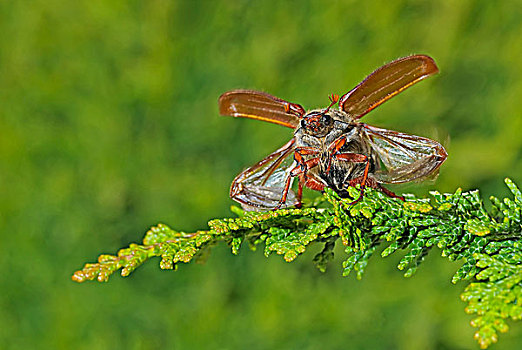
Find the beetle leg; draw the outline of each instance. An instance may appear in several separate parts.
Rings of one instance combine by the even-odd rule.
[[[298,193],[297,195],[299,202],[296,206],[297,208],[301,208],[301,203],[303,187],[305,186],[313,190],[319,191],[323,191],[325,187],[325,185],[313,175],[304,172],[299,175],[299,182]]]
[[[314,175],[306,174],[305,186],[313,190],[319,191],[323,191],[325,187],[325,184],[318,180],[317,179]]]
[[[296,158],[297,163],[293,169],[291,170],[286,179],[285,184],[285,185],[282,196],[278,204],[274,208],[273,210],[277,210],[281,208],[282,205],[286,202],[292,179],[292,178],[304,173],[304,168],[303,170],[304,163],[300,163]],[[299,201],[300,203],[300,199],[299,197]]]
[[[327,174],[330,171],[331,167],[331,162],[333,157],[339,159],[338,156],[342,153],[339,153],[341,148],[346,144],[346,137],[342,137],[336,140],[328,147],[328,151],[330,152],[330,156],[328,159],[328,165],[326,170]]]
[[[361,196],[355,201],[349,204],[351,205],[356,203],[362,199],[363,193],[363,186],[368,187],[382,191],[383,193],[392,198],[396,198],[402,200],[400,201],[405,201],[405,197],[398,195],[384,187],[372,178],[368,177],[364,180],[364,175],[353,179],[350,181],[349,186],[354,186],[357,184],[361,184]]]
[[[389,197],[392,198],[396,198],[402,200],[400,201],[405,201],[405,200],[404,196],[402,196],[398,195],[384,187],[379,184],[377,184],[377,187],[373,187],[378,189],[381,191]]]
[[[302,155],[296,152],[295,157],[296,163],[295,167],[291,170],[285,182],[285,186],[284,188],[282,197],[278,204],[274,209],[275,210],[280,209],[282,205],[286,202],[287,197],[290,187],[291,181],[293,177],[299,176],[299,184],[297,196],[298,198],[298,207],[301,203],[303,185],[306,185],[305,179],[307,176],[307,171],[311,168],[315,167],[319,164],[320,158],[318,157],[312,158],[304,162]]]
[[[315,155],[321,153],[321,150],[316,147],[298,147],[295,149],[295,153],[301,156],[308,155]]]
[[[297,197],[297,201],[296,208],[301,208],[302,205],[301,200],[302,202],[302,197],[304,178],[304,174],[303,174],[299,176],[298,186]]]
[[[368,158],[366,155],[355,153],[340,153],[334,156],[338,160],[340,160],[348,162],[359,163],[363,163],[368,162],[369,164]]]
[[[349,185],[353,187],[359,182],[361,186],[360,191],[360,196],[354,201],[348,204],[351,205],[355,204],[362,199],[364,195],[364,191],[368,178],[370,163],[369,159],[366,155],[355,153],[337,153],[332,155],[330,159],[335,157],[336,159],[348,162],[359,163],[366,163],[363,175],[357,178],[350,180]]]
[[[370,163],[367,156],[361,154],[349,153],[339,153],[331,155],[337,159],[350,162],[366,162],[365,170],[363,176],[356,178],[351,180],[349,186],[354,186],[357,184],[361,184],[361,194],[358,199],[349,204],[351,205],[355,204],[360,201],[363,197],[365,187],[368,186],[372,188],[377,189],[381,191],[388,196],[392,198],[397,198],[403,201],[405,201],[404,197],[396,194],[393,192],[382,186],[373,179],[368,178],[368,172]],[[339,149],[340,147],[333,146],[333,148]]]
[[[361,201],[364,195],[364,191],[366,186],[366,183],[368,179],[368,175],[370,163],[368,157],[363,155],[359,155],[357,156],[362,156],[365,158],[366,164],[363,176],[362,175],[362,180],[360,184],[360,194],[358,198],[349,204],[349,205],[353,205]]]

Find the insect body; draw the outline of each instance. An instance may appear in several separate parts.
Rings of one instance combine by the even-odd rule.
[[[262,120],[294,128],[294,137],[286,144],[256,164],[240,173],[233,181],[230,192],[231,198],[239,202],[247,210],[261,210],[300,205],[303,186],[319,191],[328,186],[345,198],[348,194],[348,188],[360,184],[361,192],[359,197],[354,203],[362,199],[365,187],[380,189],[389,196],[400,198],[380,184],[400,183],[423,179],[434,175],[447,156],[445,149],[437,142],[426,138],[374,127],[357,121],[365,114],[406,88],[439,71],[430,56],[414,55],[394,61],[378,69],[352,90],[341,97],[334,95],[330,97],[331,103],[327,108],[306,112],[300,105],[288,102],[265,93],[248,90],[236,90],[225,93],[219,98],[220,114]],[[291,188],[294,178],[298,178],[298,190],[296,195]],[[338,103],[339,109],[331,108]]]

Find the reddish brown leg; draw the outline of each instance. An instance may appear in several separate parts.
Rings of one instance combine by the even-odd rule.
[[[299,147],[295,149],[296,154],[297,154],[301,156],[306,155],[313,155],[321,153],[320,149],[319,149],[315,147]]]
[[[294,173],[296,170],[301,171],[301,164],[298,163],[290,172],[285,182],[285,186],[284,188],[282,197],[276,207],[274,207],[274,210],[277,210],[281,208],[281,207],[286,201],[292,179],[295,176]]]
[[[326,171],[326,172],[330,172],[332,158],[335,157],[337,158],[340,154],[339,155],[339,150],[344,146],[346,142],[346,138],[345,137],[341,137],[335,141],[330,145],[328,149],[331,153],[331,155],[328,160],[328,165]]]
[[[360,196],[354,201],[348,204],[351,205],[355,204],[362,199],[364,195],[364,191],[368,177],[369,168],[370,164],[369,159],[366,155],[354,153],[337,153],[338,151],[346,141],[346,139],[342,138],[331,147],[336,150],[332,155],[329,161],[333,158],[344,161],[348,162],[361,163],[366,163],[365,169],[362,177],[354,179],[350,181],[349,186],[353,186],[357,183],[361,184],[360,192]],[[359,182],[354,182],[356,180]]]
[[[402,196],[398,195],[384,187],[383,187],[378,184],[376,188],[378,189],[388,196],[392,198],[396,198],[401,200],[404,201],[405,201],[405,198]]]
[[[305,172],[304,172],[299,175],[299,184],[297,198],[298,196],[299,203],[295,206],[299,208],[301,207],[301,203],[303,187],[305,186],[313,190],[319,191],[323,191],[325,187],[323,183],[316,179],[316,177]]]
[[[308,174],[306,175],[305,186],[313,190],[319,191],[323,191],[325,187],[325,185],[321,182],[315,178],[316,177]]]
[[[368,161],[368,157],[362,154],[352,153],[341,153],[334,156],[336,159],[346,161],[346,162],[363,163]]]
[[[299,176],[298,187],[297,198],[298,202],[296,205],[297,208],[301,208],[302,204],[302,197],[304,178],[304,174],[302,174]]]
[[[360,183],[360,194],[358,198],[354,201],[350,203],[349,204],[349,205],[353,205],[361,201],[364,195],[364,191],[366,186],[366,183],[368,178],[368,174],[370,163],[368,159],[368,157],[364,156],[366,161],[366,164],[363,176],[362,175],[362,180]]]
[[[372,178],[367,178],[366,181],[365,186],[368,187],[382,191],[383,193],[392,198],[396,198],[401,200],[403,201],[405,200],[403,196],[400,196],[382,186]],[[358,184],[361,184],[363,180],[363,176],[354,179],[350,181],[350,186],[354,186]]]
[[[286,202],[291,182],[293,177],[299,176],[299,184],[297,196],[298,196],[298,206],[300,206],[302,195],[303,182],[306,175],[307,170],[316,166],[317,166],[320,160],[318,157],[314,158],[308,160],[303,162],[302,154],[296,153],[295,158],[297,163],[295,167],[291,170],[289,175],[286,179],[282,197],[278,204],[274,209],[275,210],[280,209],[282,205]]]

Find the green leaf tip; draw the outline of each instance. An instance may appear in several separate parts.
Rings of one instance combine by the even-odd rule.
[[[151,258],[160,257],[160,269],[175,270],[179,264],[205,260],[211,247],[221,242],[230,246],[233,254],[238,254],[245,242],[252,250],[263,245],[265,257],[275,253],[288,262],[294,261],[313,244],[319,244],[323,249],[313,257],[313,263],[323,273],[334,259],[334,249],[337,241],[344,246],[345,256],[342,260],[343,277],[353,272],[358,280],[362,278],[370,259],[377,250],[383,258],[399,252],[403,255],[397,267],[408,277],[413,276],[433,247],[441,249],[441,255],[452,261],[462,260],[462,265],[451,278],[451,282],[468,281],[461,298],[467,304],[465,311],[476,316],[471,323],[477,330],[475,337],[482,349],[498,341],[498,334],[508,330],[506,319],[521,320],[522,313],[522,193],[512,180],[505,179],[513,198],[498,199],[491,196],[491,210],[486,210],[478,191],[463,192],[460,188],[453,193],[430,192],[430,198],[419,198],[405,193],[405,202],[390,198],[373,189],[366,189],[363,199],[354,205],[349,204],[359,196],[360,188],[349,188],[349,198],[342,199],[328,187],[320,198],[306,202],[301,209],[283,209],[265,212],[247,212],[236,206],[230,208],[236,217],[210,220],[208,229],[190,233],[173,230],[167,225],[159,224],[147,231],[141,243],[119,250],[116,255],[101,254],[96,263],[88,264],[73,274],[72,279],[77,282],[92,280],[106,282],[112,274],[119,270],[122,276],[127,276]]]

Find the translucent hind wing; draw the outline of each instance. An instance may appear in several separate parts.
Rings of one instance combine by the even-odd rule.
[[[248,168],[236,176],[232,183],[230,191],[230,197],[234,200],[240,203],[245,210],[254,211],[258,211],[274,209],[278,206],[284,194],[286,181],[294,164],[293,156],[295,145],[295,139],[289,140],[289,142],[254,165]],[[279,208],[291,207],[299,204],[299,200],[291,189],[289,189],[286,200]]]
[[[447,157],[447,152],[441,144],[431,139],[390,130],[383,129],[363,124],[364,138],[369,144],[384,166],[385,167],[375,172],[373,176],[379,183],[401,183],[413,181],[418,181],[436,177],[439,168]]]

